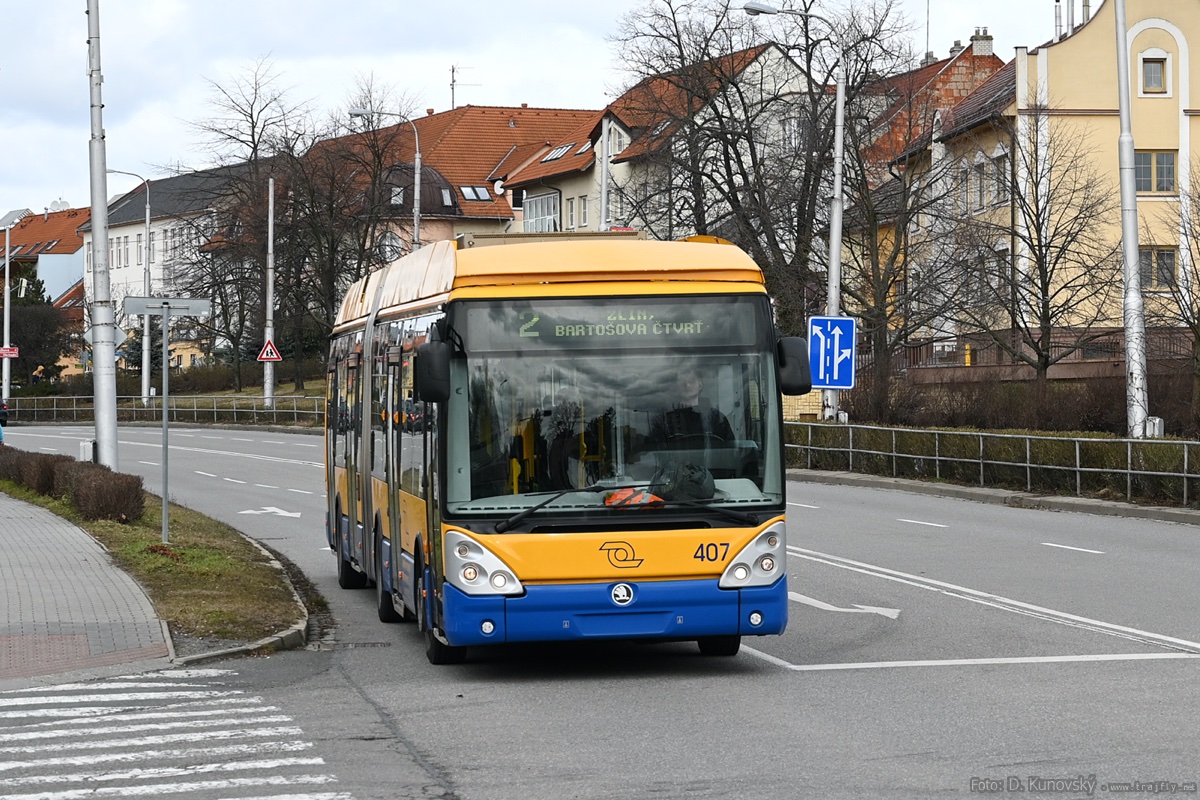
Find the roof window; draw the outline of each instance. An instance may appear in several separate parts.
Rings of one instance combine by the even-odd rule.
[[[542,162],[547,162],[556,160],[562,157],[574,147],[576,143],[572,142],[572,143],[560,146],[555,148],[542,159]]]
[[[489,189],[485,186],[460,186],[459,189],[465,199],[470,200],[476,200],[487,201],[491,199]]]
[[[591,149],[593,142],[589,139],[582,145],[576,153],[577,156],[584,153]]]

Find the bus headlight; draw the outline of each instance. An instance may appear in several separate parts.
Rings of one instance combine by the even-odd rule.
[[[450,583],[465,593],[471,595],[499,595],[510,596],[523,594],[524,589],[514,572],[497,556],[479,542],[457,531],[447,531],[444,539],[445,573]]]
[[[783,571],[779,566],[785,562],[786,552],[786,540],[784,522],[774,524],[756,537],[735,556],[720,578],[718,587],[729,589],[772,585],[779,579]]]

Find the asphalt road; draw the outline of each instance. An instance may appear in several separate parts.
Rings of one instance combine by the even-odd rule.
[[[692,645],[504,648],[477,652],[461,667],[431,667],[412,625],[383,625],[375,619],[372,593],[341,591],[323,537],[322,439],[310,435],[243,430],[171,429],[170,492],[173,499],[236,526],[287,554],[328,598],[337,621],[336,641],[315,649],[216,664],[235,673],[225,680],[279,707],[305,729],[348,797],[540,798],[918,798],[1013,794],[1067,797],[1164,794],[1162,780],[1194,790],[1200,774],[1195,722],[1200,714],[1199,529],[1167,522],[1019,509],[895,491],[798,483],[789,485],[790,623],[784,636],[747,641],[736,659],[703,659]],[[120,429],[121,470],[144,475],[149,490],[160,491],[161,431],[155,428]],[[76,454],[89,428],[7,428],[8,445]],[[1118,792],[1117,782],[1143,781],[1142,792]]]

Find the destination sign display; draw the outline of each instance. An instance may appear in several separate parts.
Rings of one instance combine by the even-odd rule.
[[[479,352],[519,349],[547,349],[649,348],[707,346],[751,346],[760,340],[766,308],[763,297],[677,297],[673,298],[607,298],[466,304],[465,323],[459,316],[454,324],[463,335],[468,351]]]

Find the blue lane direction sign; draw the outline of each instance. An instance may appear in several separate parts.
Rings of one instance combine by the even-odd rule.
[[[809,321],[809,353],[813,389],[848,390],[854,388],[856,368],[856,319],[851,317],[812,317]]]

